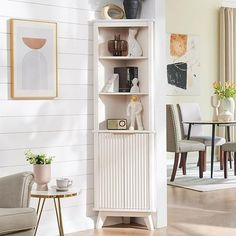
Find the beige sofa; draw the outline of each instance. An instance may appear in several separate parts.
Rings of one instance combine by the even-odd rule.
[[[30,194],[34,178],[32,172],[24,172],[22,173],[16,174],[0,178],[0,235],[21,236],[33,236],[37,218],[35,210],[33,208],[29,208]]]

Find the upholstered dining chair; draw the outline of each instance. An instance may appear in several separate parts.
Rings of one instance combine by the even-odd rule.
[[[181,104],[177,104],[177,107],[179,112],[179,116],[182,135],[186,138],[188,133],[188,126],[187,124],[183,124],[183,121],[198,121],[202,120],[202,118],[199,104],[197,103],[179,103]],[[203,130],[202,125],[193,125],[191,129],[191,135],[190,139],[193,140],[198,141],[204,144],[206,147],[211,146],[212,138],[211,134],[208,136],[204,134]],[[225,143],[226,142],[225,138],[217,136],[215,138],[215,144],[216,146],[220,146],[220,153],[221,151],[220,157],[222,157],[222,154],[221,145]],[[204,164],[204,171],[206,168],[206,151],[205,149]],[[220,163],[221,167],[221,171],[223,168],[223,162],[221,159]]]
[[[34,208],[28,208],[29,204],[31,188],[33,183],[34,175],[30,172],[25,172],[3,177],[0,178],[0,235],[19,236],[34,236],[34,229],[36,225],[37,216]]]
[[[174,152],[175,154],[175,158],[171,177],[170,181],[174,181],[175,179],[177,169],[179,161],[180,154],[184,154],[190,152],[199,152],[199,177],[202,178],[203,176],[203,161],[205,149],[205,145],[202,143],[197,141],[189,140],[184,139],[184,138],[181,132],[180,124],[179,119],[176,108],[171,104],[167,104],[166,107],[167,130],[167,152]],[[185,175],[186,173],[186,162],[182,163],[183,174]]]
[[[229,157],[232,151],[234,154],[234,175],[236,175],[236,142],[228,142],[222,145],[223,162],[224,164],[223,163],[224,174],[224,178],[227,178],[228,175],[227,170],[228,157]]]

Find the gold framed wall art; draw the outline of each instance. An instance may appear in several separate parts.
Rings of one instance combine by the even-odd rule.
[[[53,22],[38,21],[18,19],[10,19],[11,47],[11,92],[12,98],[21,99],[46,99],[58,97],[57,65],[57,24]]]

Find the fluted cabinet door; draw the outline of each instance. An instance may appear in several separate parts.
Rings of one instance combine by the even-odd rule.
[[[132,134],[124,136],[124,148],[125,152],[124,157],[125,182],[125,208],[128,209],[139,210],[143,210],[150,209],[150,182],[149,173],[150,175],[149,168],[149,134]]]
[[[99,207],[107,209],[124,209],[124,147],[123,143],[124,139],[122,134],[116,134],[104,133],[106,134],[101,133],[98,137],[98,148],[99,152],[98,157],[98,170],[99,186],[98,190],[99,194]]]
[[[106,209],[119,209],[142,210],[146,210],[150,209],[150,175],[149,134],[122,134],[100,133],[98,136],[98,152],[97,169],[98,173],[97,178],[98,188],[98,202],[99,208]]]

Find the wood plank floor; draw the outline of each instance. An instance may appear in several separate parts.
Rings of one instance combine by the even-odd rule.
[[[236,236],[236,189],[232,189],[208,192],[201,193],[199,192],[168,186],[168,226],[166,229],[156,230],[152,232],[147,230],[143,227],[136,225],[126,226],[128,225],[122,225],[110,227],[106,227],[101,230],[90,230],[67,235],[70,236]]]

